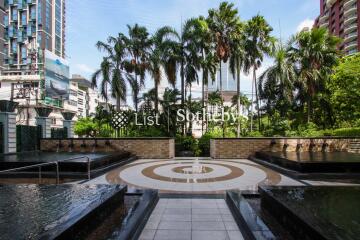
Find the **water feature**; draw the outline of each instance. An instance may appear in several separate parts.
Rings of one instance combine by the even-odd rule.
[[[275,218],[290,232],[299,239],[339,239],[343,240],[358,239],[360,235],[360,187],[341,187],[337,186],[327,187],[260,187],[261,202],[262,209],[268,212]]]
[[[44,239],[52,239],[63,234],[79,222],[84,220],[87,215],[111,199],[116,199],[120,205],[120,201],[123,197],[125,188],[113,185],[19,185],[0,185],[0,239],[38,239],[42,237]]]
[[[328,152],[328,146],[324,143],[323,151],[319,152],[315,152],[311,151],[307,152],[268,152],[264,151],[260,152],[256,152],[255,157],[280,166],[286,168],[301,172],[347,172],[360,173],[360,154],[353,153],[347,152]]]

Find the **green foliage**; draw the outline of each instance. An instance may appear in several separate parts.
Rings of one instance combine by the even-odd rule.
[[[162,137],[166,136],[162,130],[158,128],[152,126],[150,127],[143,128],[140,132],[138,129],[134,129],[129,132],[127,136],[132,137]]]
[[[360,61],[360,53],[353,56],[345,57],[338,66],[334,69],[334,73],[328,83],[328,87],[331,93],[332,93],[330,98],[331,104],[334,110],[337,125],[341,126],[342,122],[347,122],[353,125],[360,117]]]
[[[359,137],[360,135],[360,127],[356,127],[358,128],[344,128],[333,130],[333,136],[338,136],[355,137]]]
[[[96,125],[91,118],[81,118],[75,123],[74,130],[75,134],[79,136],[92,137],[96,136],[95,135],[96,129]]]

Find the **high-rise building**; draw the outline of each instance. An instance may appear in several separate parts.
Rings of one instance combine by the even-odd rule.
[[[343,39],[343,43],[340,45],[340,49],[347,55],[355,53],[360,51],[360,0],[320,0],[320,16],[316,19],[315,24],[316,27],[323,27],[328,28],[330,33],[334,35],[338,36]]]
[[[64,107],[65,102],[69,100],[69,91],[70,75],[68,63],[65,59],[65,0],[0,0],[0,99],[8,99],[19,102],[18,122],[28,124],[32,124],[35,106],[43,105],[51,107],[57,112],[66,111]]]

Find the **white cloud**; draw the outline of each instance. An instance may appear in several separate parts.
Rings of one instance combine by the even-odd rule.
[[[94,73],[95,71],[96,70],[91,67],[85,64],[76,64],[75,66],[77,70],[78,70],[84,73]]]
[[[299,32],[303,30],[304,28],[308,28],[310,29],[312,28],[314,24],[314,20],[310,19],[306,19],[300,23],[297,28],[297,32]]]

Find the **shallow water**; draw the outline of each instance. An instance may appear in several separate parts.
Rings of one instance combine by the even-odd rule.
[[[338,162],[343,163],[347,162],[352,163],[360,163],[360,154],[344,152],[298,152],[300,153],[294,152],[265,152],[265,155],[266,154],[273,157],[277,157],[284,158],[288,160],[298,162],[304,163],[308,163],[315,162],[313,163],[332,162]]]
[[[360,187],[275,187],[264,190],[278,200],[291,211],[300,217],[304,221],[316,229],[324,235],[330,237],[329,239],[358,239],[360,235]]]
[[[48,231],[54,230],[63,224],[71,222],[81,218],[85,211],[95,208],[100,203],[120,190],[122,186],[108,185],[22,185],[0,185],[0,240],[15,239],[36,239],[42,234]]]

